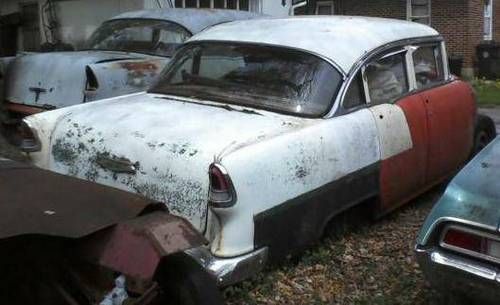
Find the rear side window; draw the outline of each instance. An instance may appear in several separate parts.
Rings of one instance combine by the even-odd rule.
[[[343,105],[345,109],[351,109],[365,104],[364,88],[361,73],[358,73],[351,83],[346,93],[344,100]]]
[[[393,55],[383,57],[383,58],[369,64],[365,69],[365,74],[368,86],[369,97],[372,104],[391,103],[395,101],[400,97],[406,94],[409,90],[408,79],[406,69],[405,52],[401,52]]]
[[[444,74],[442,54],[440,46],[434,45],[436,46],[422,46],[417,49],[413,54],[413,58],[416,81],[417,87],[418,89],[427,87],[432,86],[441,82],[445,80]]]

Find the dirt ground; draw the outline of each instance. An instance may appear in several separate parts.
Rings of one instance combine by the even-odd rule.
[[[378,222],[363,225],[355,230],[351,230],[339,237],[326,238],[296,261],[290,261],[279,267],[273,267],[257,278],[229,288],[224,291],[227,304],[312,304],[316,305],[351,304],[367,304],[429,305],[435,303],[436,295],[426,284],[414,258],[413,252],[414,242],[418,231],[426,216],[445,188],[441,186],[414,200],[408,205]]]

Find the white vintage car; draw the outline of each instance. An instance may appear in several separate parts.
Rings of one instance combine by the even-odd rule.
[[[218,278],[220,285],[231,284],[259,271],[267,260],[281,257],[292,249],[301,248],[318,239],[326,225],[334,216],[358,204],[372,204],[373,215],[380,216],[397,207],[452,174],[467,160],[474,149],[481,147],[496,134],[489,118],[478,116],[471,86],[449,75],[445,45],[441,36],[430,27],[404,21],[357,17],[299,17],[295,18],[239,21],[215,26],[193,37],[175,56],[158,83],[148,91],[34,115],[25,119],[22,150],[30,153],[32,163],[47,169],[137,193],[167,203],[171,212],[184,216],[210,240],[210,246],[188,252]]]

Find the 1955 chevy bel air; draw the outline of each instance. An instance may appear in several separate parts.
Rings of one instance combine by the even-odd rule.
[[[56,52],[23,54],[19,56],[0,59],[0,80],[4,81],[5,108],[13,118],[19,117],[44,111],[146,90],[155,82],[175,51],[182,43],[193,35],[213,25],[240,19],[248,19],[260,16],[252,13],[228,10],[190,9],[158,9],[128,12],[114,17],[102,24],[87,41],[83,49],[75,52]]]
[[[177,53],[157,84],[147,92],[109,99],[98,103],[76,106],[31,116],[24,120],[22,149],[30,154],[33,163],[47,169],[138,193],[169,204],[170,211],[186,217],[210,242],[210,247],[188,251],[217,277],[221,285],[234,283],[259,270],[268,259],[277,259],[318,239],[327,223],[341,212],[361,204],[371,204],[374,215],[380,216],[396,208],[457,171],[474,152],[496,135],[492,120],[477,115],[474,94],[470,86],[449,74],[445,45],[441,36],[430,27],[403,21],[356,17],[298,17],[240,21],[215,26],[193,37]]]

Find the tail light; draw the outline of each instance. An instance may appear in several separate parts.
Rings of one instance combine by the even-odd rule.
[[[450,226],[445,231],[440,244],[444,248],[469,255],[496,262],[500,262],[500,237],[490,234],[475,230],[452,226]]]
[[[41,150],[41,145],[39,140],[35,132],[29,127],[27,123],[22,122],[17,129],[16,135],[14,136],[16,145],[22,151],[28,153],[33,152],[37,152]]]
[[[209,168],[209,179],[210,183],[209,190],[209,202],[212,207],[219,208],[226,208],[231,207],[235,204],[236,200],[236,194],[231,180],[227,172],[224,167],[216,163],[212,163]]]

